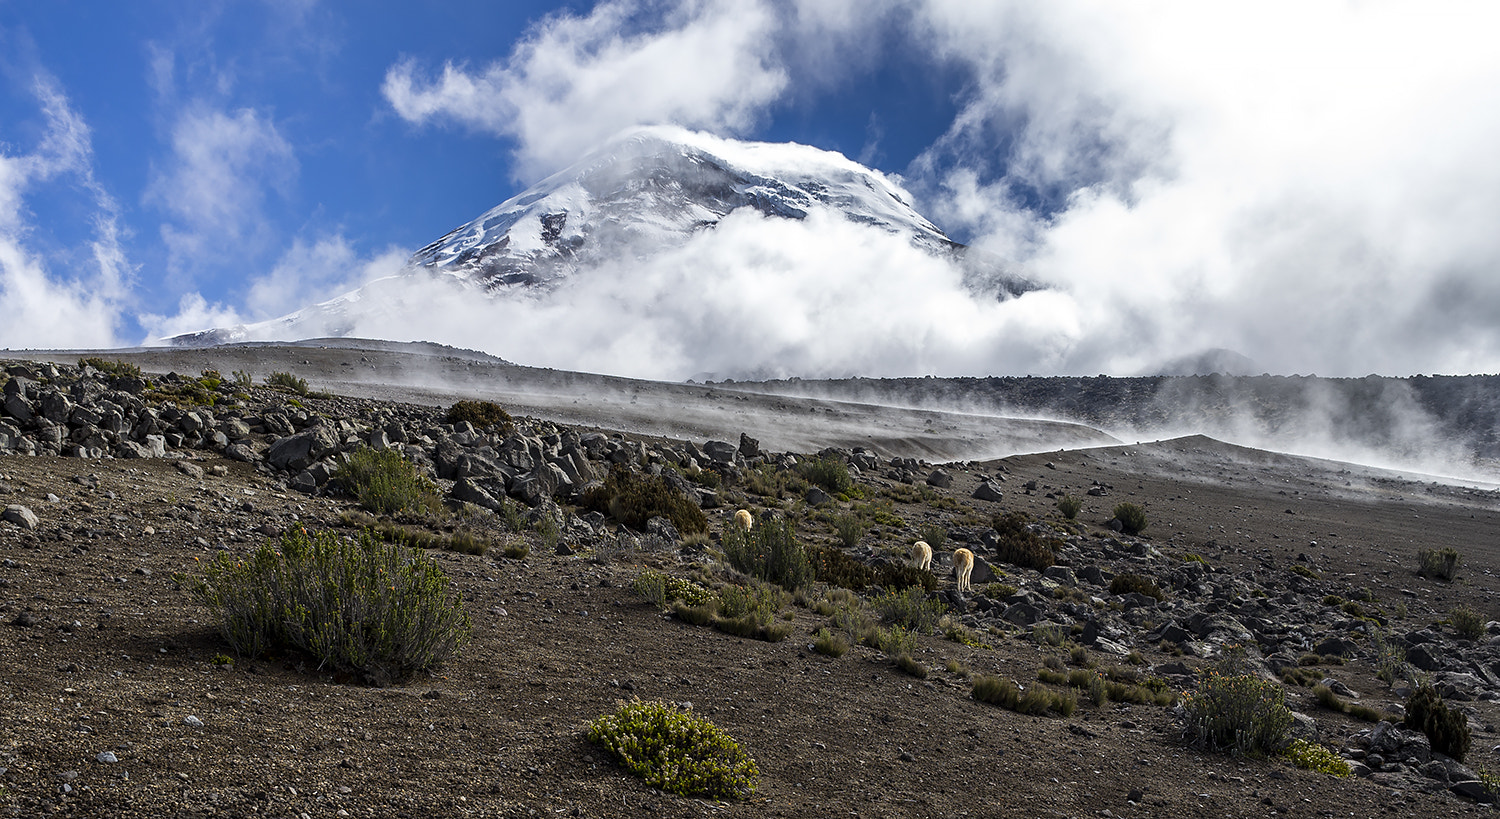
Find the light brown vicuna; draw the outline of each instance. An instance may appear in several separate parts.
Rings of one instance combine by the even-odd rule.
[[[961,593],[971,591],[971,578],[975,560],[973,552],[966,548],[959,548],[953,552],[953,560],[954,570],[957,576],[957,590]]]
[[[910,565],[923,570],[930,570],[933,552],[929,544],[924,541],[918,541],[913,544],[910,554]]]
[[[734,518],[736,524],[743,530],[749,532],[753,527],[754,521],[750,512],[744,509],[740,509],[735,513]]]

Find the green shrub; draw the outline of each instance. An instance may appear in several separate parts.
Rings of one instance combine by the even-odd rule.
[[[1323,678],[1323,673],[1320,669],[1298,666],[1290,666],[1283,669],[1279,678],[1285,683],[1302,687],[1314,685]]]
[[[807,482],[820,487],[833,496],[849,495],[856,485],[845,463],[833,457],[819,457],[800,462],[797,466],[797,471]]]
[[[834,517],[832,524],[838,538],[845,548],[855,548],[869,528],[869,523],[859,515],[851,514],[842,514]]]
[[[1185,706],[1187,734],[1194,745],[1204,750],[1228,752],[1238,755],[1263,755],[1275,753],[1282,747],[1293,721],[1291,712],[1285,704],[1285,691],[1280,685],[1260,679],[1250,674],[1227,676],[1210,671],[1204,674],[1195,691],[1188,694]]]
[[[1115,506],[1113,512],[1115,519],[1119,520],[1125,533],[1132,536],[1140,534],[1147,527],[1148,523],[1144,509],[1137,504],[1122,502]]]
[[[1153,580],[1144,576],[1132,573],[1122,573],[1115,576],[1111,581],[1109,589],[1110,593],[1116,595],[1122,595],[1135,592],[1159,601],[1163,600],[1165,595]]]
[[[81,359],[78,363],[79,368],[90,367],[104,374],[116,377],[142,378],[142,372],[137,365],[118,360],[107,360],[95,357]]]
[[[1057,508],[1064,517],[1069,520],[1074,520],[1083,507],[1083,501],[1079,498],[1070,494],[1065,494],[1057,500]]]
[[[347,493],[356,498],[361,507],[378,514],[429,514],[441,509],[441,499],[435,486],[420,473],[417,467],[395,450],[377,450],[363,446],[337,469],[333,477]]]
[[[1419,566],[1419,574],[1429,578],[1447,582],[1453,579],[1460,561],[1460,554],[1452,548],[1445,548],[1441,550],[1429,549],[1420,550],[1418,554]]]
[[[1321,745],[1301,739],[1293,741],[1283,753],[1286,758],[1298,767],[1339,777],[1347,777],[1352,775],[1352,769],[1348,762],[1334,752]]]
[[[904,654],[909,655],[918,650],[919,646],[915,634],[899,624],[886,629],[879,629],[875,636],[876,647],[889,657],[894,658]]]
[[[658,516],[668,518],[681,535],[708,531],[708,521],[702,510],[663,477],[637,474],[624,465],[615,464],[601,486],[596,486],[584,494],[581,502],[585,508],[606,514],[623,524],[638,531],[644,531],[649,520]]]
[[[303,396],[309,396],[309,388],[306,380],[285,372],[274,372],[265,378],[265,384],[269,387]]]
[[[886,591],[870,599],[870,606],[886,624],[896,624],[920,633],[930,633],[947,609],[941,600],[928,599],[923,589],[912,587],[901,591]]]
[[[1016,594],[1018,590],[1016,586],[1003,583],[994,582],[985,585],[981,590],[984,595],[993,600],[1003,600],[1011,596]]]
[[[1469,640],[1478,640],[1485,632],[1485,622],[1477,611],[1466,605],[1459,605],[1449,611],[1449,621],[1459,638]]]
[[[746,798],[754,792],[759,774],[756,764],[734,739],[706,720],[692,716],[667,703],[657,701],[645,702],[637,700],[623,705],[612,715],[601,716],[589,724],[587,739],[608,751],[621,765],[653,787],[679,795],[717,799]]]
[[[1430,683],[1424,683],[1414,690],[1405,703],[1405,723],[1409,728],[1420,730],[1428,737],[1433,751],[1442,753],[1462,763],[1470,747],[1471,737],[1466,718],[1463,712],[1444,703],[1437,691]]]
[[[463,400],[452,405],[446,413],[446,423],[456,425],[463,422],[467,422],[477,429],[482,430],[492,429],[502,436],[510,436],[515,430],[514,420],[508,412],[493,402],[474,400]]]
[[[786,470],[781,470],[771,465],[761,465],[746,473],[744,483],[746,490],[759,496],[779,499],[791,494],[801,495],[809,485],[799,474]]]
[[[237,388],[243,392],[247,392],[254,387],[253,377],[248,371],[240,370],[236,370],[232,373],[234,382]]]
[[[815,651],[824,655],[836,658],[843,656],[850,648],[849,643],[840,636],[825,627],[817,632],[813,645]]]
[[[415,672],[433,669],[457,651],[468,637],[470,625],[458,593],[450,593],[446,573],[421,551],[383,543],[366,531],[355,542],[328,530],[312,536],[298,526],[243,559],[221,551],[191,588],[199,599],[215,611],[223,636],[237,654],[253,657],[272,650],[296,649],[315,656],[322,667],[353,671],[377,686],[408,678]]]
[[[943,550],[949,539],[947,526],[929,523],[919,526],[919,539],[927,543],[935,554]]]
[[[797,538],[792,524],[787,520],[772,519],[763,521],[749,532],[730,526],[723,535],[723,546],[726,558],[736,570],[781,586],[791,592],[810,584],[815,577],[815,570],[807,551]]]
[[[1028,528],[1031,519],[1020,512],[1008,512],[993,517],[992,524],[998,535],[996,551],[999,560],[1013,565],[1040,570],[1050,567],[1055,561],[1056,552],[1061,546],[1061,542],[1042,538]]]

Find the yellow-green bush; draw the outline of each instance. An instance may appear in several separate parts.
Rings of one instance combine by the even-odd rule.
[[[609,752],[621,765],[653,787],[676,794],[721,799],[746,798],[754,792],[759,774],[756,764],[735,740],[707,720],[695,717],[668,703],[638,700],[622,705],[614,714],[600,716],[589,724],[586,738]]]
[[[1298,767],[1339,777],[1347,777],[1352,775],[1352,769],[1348,762],[1334,752],[1321,745],[1301,739],[1293,741],[1284,753],[1285,757]]]

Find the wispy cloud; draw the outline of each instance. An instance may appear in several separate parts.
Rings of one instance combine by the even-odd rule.
[[[172,219],[161,226],[161,236],[169,251],[169,272],[186,283],[198,268],[257,250],[272,238],[262,209],[269,194],[288,195],[299,170],[294,150],[267,114],[248,108],[228,111],[198,104],[182,111],[171,128],[172,154],[165,167],[156,169],[146,195],[146,202],[162,207]]]
[[[122,246],[118,204],[94,177],[91,132],[52,77],[39,72],[33,76],[32,91],[46,126],[39,142],[31,152],[16,154],[0,153],[0,304],[5,304],[6,320],[0,323],[0,346],[104,347],[115,344],[121,300],[125,298],[131,269]],[[27,222],[26,198],[40,186],[57,185],[65,181],[86,193],[94,234],[87,254],[89,263],[70,268],[67,274],[52,269],[45,257],[26,245],[34,227]]]
[[[744,132],[762,118],[766,106],[782,94],[789,80],[767,47],[779,19],[764,0],[680,0],[665,7],[623,0],[600,2],[587,16],[555,15],[538,22],[507,58],[477,69],[449,62],[434,76],[410,59],[400,62],[386,72],[383,94],[400,116],[414,124],[451,123],[516,140],[517,175],[529,181],[562,167],[618,131],[636,125],[670,123],[728,134]]]

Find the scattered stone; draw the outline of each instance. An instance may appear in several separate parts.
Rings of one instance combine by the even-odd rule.
[[[40,519],[29,507],[17,504],[7,505],[0,515],[0,519],[13,523],[27,530],[36,530],[40,524]]]

